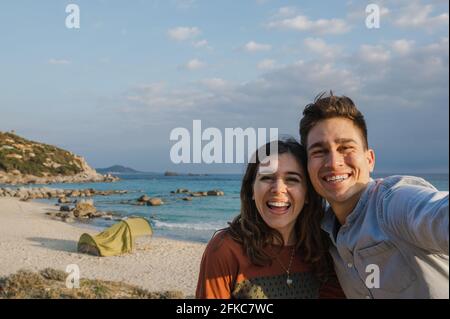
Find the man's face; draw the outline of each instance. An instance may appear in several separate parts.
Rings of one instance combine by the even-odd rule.
[[[343,118],[333,118],[320,121],[311,129],[307,138],[308,170],[313,185],[317,192],[329,202],[333,209],[339,208],[350,210],[356,205],[362,191],[366,186],[370,178],[370,172],[373,171],[375,159],[373,150],[366,150],[360,129],[354,125],[351,120]]]

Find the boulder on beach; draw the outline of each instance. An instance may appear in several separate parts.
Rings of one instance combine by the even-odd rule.
[[[96,211],[97,211],[93,203],[94,202],[90,200],[88,201],[81,201],[77,203],[73,213],[74,216],[80,218],[86,217],[90,217],[91,215],[95,215]]]

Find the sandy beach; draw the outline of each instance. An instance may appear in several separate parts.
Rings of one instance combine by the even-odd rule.
[[[188,298],[192,298],[195,292],[198,270],[205,245],[198,243],[178,241],[156,237],[139,239],[133,253],[115,257],[96,257],[77,253],[76,249],[78,240],[83,232],[96,233],[94,230],[52,219],[44,213],[57,210],[54,206],[33,202],[24,202],[14,198],[0,198],[0,251],[2,256],[0,260],[0,276],[10,275],[21,269],[36,271],[49,267],[65,271],[68,264],[78,264],[80,271],[80,277],[85,278],[113,281],[119,281],[138,286],[151,291],[177,290],[182,292]]]

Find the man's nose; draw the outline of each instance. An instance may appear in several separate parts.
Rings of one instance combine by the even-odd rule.
[[[342,154],[339,152],[335,150],[329,152],[326,163],[326,166],[331,169],[334,169],[342,167],[344,163],[344,159]]]

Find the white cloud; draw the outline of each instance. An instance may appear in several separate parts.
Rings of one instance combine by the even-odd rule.
[[[401,8],[399,13],[394,20],[394,24],[400,27],[409,28],[411,27],[416,28],[425,28],[431,30],[435,28],[449,25],[449,16],[448,12],[444,12],[433,16],[434,6],[431,4],[424,5],[417,1],[410,1],[405,7]]]
[[[361,60],[365,62],[373,64],[382,63],[389,61],[390,57],[390,51],[385,49],[383,46],[379,45],[361,45],[358,55]]]
[[[203,39],[203,40],[196,41],[191,44],[196,48],[207,48],[205,49],[211,50],[213,49],[209,44],[207,40]]]
[[[59,59],[51,58],[48,62],[49,64],[56,65],[66,65],[71,63],[71,61],[64,59]]]
[[[340,53],[341,49],[335,46],[328,45],[323,39],[317,38],[307,38],[303,41],[307,49],[314,53],[326,58],[333,58],[337,57]]]
[[[290,6],[287,6],[279,8],[274,18],[285,18],[295,16],[297,13],[297,11],[296,7]]]
[[[261,70],[271,70],[275,68],[276,66],[276,61],[271,59],[265,59],[258,63],[257,68]]]
[[[251,41],[244,45],[244,50],[248,52],[269,51],[272,48],[271,45],[265,44],[260,44],[253,41]]]
[[[412,51],[415,41],[411,40],[401,39],[399,40],[397,40],[392,43],[392,48],[394,52],[400,55],[406,55],[410,53]]]
[[[196,27],[177,27],[175,28],[169,29],[168,32],[169,37],[173,39],[178,41],[182,41],[194,38],[201,33],[200,29]]]
[[[303,15],[298,15],[296,17],[273,21],[268,23],[268,27],[271,28],[288,29],[300,31],[305,31],[312,32],[318,34],[342,34],[347,32],[350,30],[350,26],[342,19],[319,19],[314,21]]]
[[[226,81],[220,78],[207,78],[209,79],[204,79],[200,81],[200,83],[208,88],[208,89],[213,90],[220,90],[229,87],[229,83]]]
[[[191,70],[191,71],[200,69],[206,66],[207,65],[203,62],[197,59],[193,59],[188,62],[187,63],[185,66],[186,69]]]

